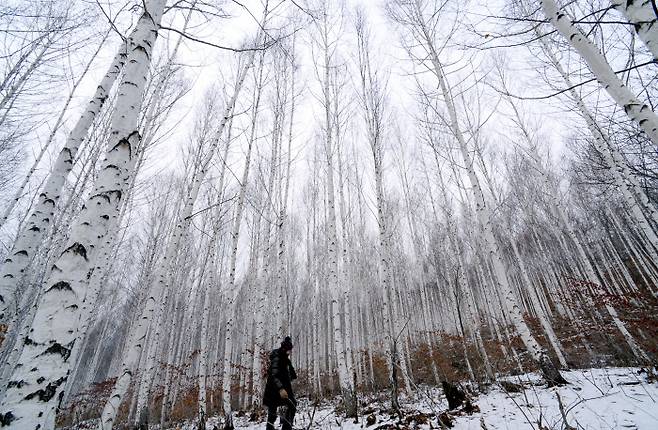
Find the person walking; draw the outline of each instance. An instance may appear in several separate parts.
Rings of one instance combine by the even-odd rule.
[[[290,337],[285,337],[281,344],[280,348],[273,350],[270,354],[270,361],[267,374],[267,379],[263,402],[268,409],[266,430],[274,430],[274,425],[277,415],[277,408],[284,405],[286,408],[285,414],[281,415],[282,430],[292,430],[292,426],[296,409],[296,402],[292,388],[292,382],[297,376],[289,357],[293,348],[293,345]]]

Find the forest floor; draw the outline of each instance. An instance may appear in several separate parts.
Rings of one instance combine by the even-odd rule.
[[[497,383],[486,388],[486,392],[470,394],[470,404],[449,412],[447,401],[440,388],[427,386],[416,387],[411,395],[400,394],[402,418],[390,414],[390,404],[387,393],[360,397],[359,420],[345,419],[336,406],[337,400],[325,402],[315,406],[306,399],[300,399],[293,430],[421,430],[440,429],[439,418],[447,427],[457,430],[587,430],[620,429],[658,430],[658,377],[637,368],[603,368],[566,371],[562,373],[569,383],[565,386],[548,388],[535,373],[503,378]],[[236,413],[234,423],[237,430],[265,430],[264,418],[250,420],[249,414]],[[222,429],[220,417],[210,416],[206,424],[207,430]],[[83,422],[69,429],[97,429],[98,419]],[[198,430],[195,422],[183,422],[170,427],[176,430]]]
[[[389,415],[385,395],[363,399],[358,424],[352,419],[341,418],[336,412],[334,404],[328,403],[315,407],[301,400],[295,422],[294,429],[348,430],[439,429],[438,413],[444,422],[451,421],[452,428],[457,430],[532,429],[538,430],[571,429],[629,429],[658,430],[658,381],[648,382],[647,375],[634,368],[605,368],[568,371],[562,373],[570,384],[566,386],[549,388],[542,384],[537,373],[505,378],[511,384],[501,383],[489,387],[488,392],[472,396],[473,410],[468,412],[461,409],[444,414],[448,407],[440,389],[429,387],[418,387],[412,396],[400,396],[403,419]],[[247,416],[235,418],[236,430],[265,430],[264,422],[251,422]],[[218,417],[209,417],[206,429],[221,428]],[[194,426],[190,424],[181,427],[185,430],[191,430]],[[520,388],[520,392],[507,392]]]

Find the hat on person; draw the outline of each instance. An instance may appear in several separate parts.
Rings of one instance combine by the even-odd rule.
[[[289,351],[293,349],[293,345],[290,337],[288,336],[287,335],[281,344],[281,348],[285,351]]]

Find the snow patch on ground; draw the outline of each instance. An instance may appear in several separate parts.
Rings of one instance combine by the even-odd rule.
[[[577,429],[630,429],[653,430],[658,429],[658,384],[648,384],[643,375],[637,375],[637,369],[619,368],[606,368],[578,371],[562,372],[566,379],[571,383],[567,386],[550,388],[531,385],[538,380],[537,375],[525,375],[518,378],[508,378],[514,382],[525,382],[525,390],[521,393],[507,393],[499,388],[479,397],[475,402],[480,407],[480,412],[473,415],[458,418],[455,423],[455,429],[462,430],[481,429],[480,418],[484,420],[487,429],[539,429],[539,423],[551,430],[566,428],[558,402],[558,393],[562,402],[567,424]]]
[[[658,430],[658,384],[646,382],[646,376],[638,373],[638,369],[624,368],[605,368],[568,371],[562,373],[570,383],[566,386],[549,388],[543,386],[537,373],[505,378],[509,381],[523,386],[523,391],[518,393],[507,393],[498,385],[491,387],[488,393],[480,395],[472,401],[481,410],[470,415],[454,416],[454,430],[482,430],[482,421],[487,429],[540,430],[539,423],[546,429],[566,429],[558,401],[558,393],[562,403],[567,424],[578,430],[625,429]],[[373,430],[397,422],[384,412],[386,404],[375,402],[361,409],[375,409],[376,424],[368,426],[364,415],[357,423],[337,416],[332,405],[328,404],[317,408],[310,428],[322,430],[342,429],[347,430],[367,429]],[[439,425],[435,414],[447,410],[447,404],[439,389],[422,387],[417,390],[412,398],[401,398],[402,407],[408,413],[424,412],[432,415],[426,424],[409,423],[399,428],[438,429]],[[309,427],[313,406],[301,402],[295,422],[294,429],[305,429]],[[247,417],[235,419],[236,428],[247,430],[264,430],[264,422],[249,422]],[[207,429],[212,430],[216,426],[222,428],[218,417],[209,418]]]
[[[578,430],[593,430],[616,429],[658,430],[658,382],[648,383],[645,374],[640,374],[637,368],[605,368],[568,371],[562,372],[570,384],[566,386],[549,388],[542,384],[539,376],[532,373],[503,379],[523,386],[522,392],[508,393],[497,384],[491,387],[488,392],[473,398],[473,402],[480,410],[470,415],[452,412],[453,430],[560,430],[572,428]],[[385,394],[362,400],[359,422],[341,417],[335,410],[335,403],[327,402],[315,408],[304,399],[300,400],[299,408],[294,425],[294,430],[346,430],[439,429],[437,414],[447,411],[447,402],[437,387],[418,387],[410,397],[399,396],[405,418],[402,423],[387,413],[388,402]],[[265,430],[265,421],[251,422],[248,415],[235,417],[234,423],[237,430]],[[206,425],[207,430],[222,429],[221,417],[208,417]],[[183,430],[196,430],[196,424],[189,422],[176,425],[171,428]],[[89,422],[76,428],[96,428],[97,424]],[[367,424],[367,415],[373,415],[377,422],[371,425]],[[558,393],[562,402],[567,428],[558,402]]]

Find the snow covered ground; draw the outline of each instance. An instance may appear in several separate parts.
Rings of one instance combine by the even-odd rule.
[[[455,430],[533,429],[538,430],[568,429],[563,420],[558,401],[559,394],[568,425],[575,429],[627,429],[658,430],[658,383],[647,383],[645,374],[637,374],[637,369],[621,368],[607,368],[564,372],[564,376],[570,382],[569,386],[548,389],[540,384],[537,374],[531,374],[507,378],[508,381],[523,385],[523,391],[518,393],[508,393],[499,386],[492,387],[488,393],[480,395],[472,401],[481,410],[470,415],[457,413],[452,419]],[[416,392],[413,399],[401,399],[407,417],[398,428],[439,429],[436,413],[447,410],[446,400],[440,394],[440,390],[420,387]],[[395,427],[396,420],[383,412],[386,405],[382,402],[375,401],[361,409],[372,412],[376,419],[375,424],[367,425],[365,416],[361,417],[358,423],[338,418],[330,405],[317,407],[310,428],[324,430],[339,429],[354,430],[358,429],[381,430]],[[302,403],[295,422],[295,429],[308,429],[313,407]],[[264,430],[264,422],[249,422],[247,417],[236,418],[236,427],[245,430]],[[207,422],[208,430],[221,427],[218,419],[214,417]],[[421,422],[427,416],[427,423],[405,422],[414,415]]]
[[[648,384],[644,375],[637,375],[637,369],[617,368],[565,372],[564,374],[570,385],[563,387],[549,389],[529,384],[522,393],[509,394],[500,389],[492,390],[489,394],[480,396],[476,402],[482,412],[470,416],[460,417],[456,422],[456,429],[480,429],[480,418],[484,419],[487,429],[540,429],[539,423],[549,429],[559,429],[566,428],[559,406],[558,393],[562,402],[567,424],[577,429],[639,429],[658,430],[658,383]],[[519,377],[518,379],[532,382],[537,380],[536,375]]]
[[[568,371],[562,373],[571,384],[563,387],[545,388],[537,374],[528,374],[505,379],[524,388],[519,392],[509,393],[498,384],[490,387],[488,392],[473,398],[472,403],[480,410],[470,414],[452,411],[446,418],[452,419],[453,430],[517,430],[587,430],[622,429],[658,430],[658,382],[648,383],[646,374],[632,368],[606,368]],[[440,390],[434,387],[418,387],[410,398],[400,397],[404,416],[401,422],[387,413],[388,402],[385,395],[362,400],[361,415],[357,424],[336,414],[334,403],[327,403],[315,408],[306,401],[301,399],[294,427],[297,430],[355,430],[360,429],[373,430],[440,429],[437,414],[447,411],[447,403]],[[238,430],[265,430],[264,421],[250,422],[248,416],[236,416],[235,425]],[[210,417],[207,422],[207,430],[222,429],[220,417]],[[196,430],[194,423],[186,423],[172,427],[177,430]],[[96,428],[96,423],[88,422],[79,428]],[[561,413],[558,393],[563,407]]]

